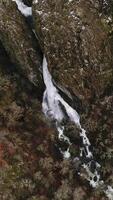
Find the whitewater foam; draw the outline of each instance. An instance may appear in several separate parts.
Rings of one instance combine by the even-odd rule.
[[[63,140],[67,142],[68,143],[68,147],[66,151],[62,151],[61,148],[59,148],[64,158],[71,159],[70,147],[72,143],[71,143],[69,138],[68,137],[64,135],[64,131],[65,127],[61,123],[64,118],[65,120],[65,115],[60,105],[62,105],[65,109],[66,113],[68,116],[70,121],[75,123],[75,125],[79,127],[80,131],[80,136],[82,139],[83,146],[80,149],[80,157],[75,158],[75,159],[79,159],[83,158],[90,161],[81,164],[81,166],[85,169],[87,174],[86,178],[89,182],[92,187],[95,188],[101,187],[106,188],[104,191],[109,200],[113,200],[113,191],[112,187],[108,186],[104,186],[104,181],[102,181],[99,172],[98,174],[98,169],[101,167],[98,162],[94,161],[92,152],[90,151],[90,147],[91,145],[89,140],[86,134],[86,131],[81,127],[79,114],[60,96],[58,91],[54,85],[53,82],[51,75],[49,72],[46,59],[44,55],[43,62],[43,77],[46,88],[45,93],[44,91],[43,101],[42,105],[43,111],[46,117],[54,121],[55,124],[58,132],[58,136],[59,140]],[[95,162],[95,168],[93,172],[91,170],[91,166],[92,162]],[[78,174],[83,177],[83,174],[79,172]]]

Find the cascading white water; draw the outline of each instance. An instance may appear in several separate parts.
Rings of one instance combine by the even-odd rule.
[[[80,137],[82,138],[83,146],[80,150],[80,157],[84,156],[83,155],[83,151],[85,153],[85,157],[90,159],[91,160],[87,163],[85,163],[82,165],[86,170],[88,175],[87,179],[90,183],[92,187],[97,187],[101,185],[103,185],[103,189],[105,193],[109,200],[113,200],[113,188],[110,186],[105,186],[103,181],[100,181],[100,176],[95,167],[95,171],[92,173],[90,170],[90,165],[93,158],[92,152],[89,150],[90,144],[89,140],[86,135],[86,131],[83,129],[82,128],[80,122],[80,118],[77,112],[70,106],[69,106],[67,102],[65,102],[63,98],[59,95],[58,91],[55,87],[52,81],[52,78],[48,70],[46,58],[44,56],[43,63],[43,76],[46,87],[46,89],[44,93],[42,107],[43,107],[43,111],[46,116],[47,117],[51,119],[55,120],[56,127],[58,131],[59,135],[59,139],[63,139],[68,142],[69,147],[68,147],[67,151],[64,152],[63,153],[61,149],[61,153],[63,154],[64,158],[71,158],[70,152],[69,152],[71,144],[69,138],[64,135],[64,127],[60,124],[65,117],[65,116],[62,109],[61,108],[59,103],[61,103],[63,105],[70,120],[71,121],[75,123],[81,130]],[[25,17],[32,16],[32,8],[25,5],[22,0],[13,0],[11,1],[15,1],[20,11]],[[97,168],[100,166],[97,162],[95,164]],[[75,160],[78,160],[80,158],[75,158]],[[35,3],[37,3],[37,0],[35,0]],[[96,182],[94,179],[96,176]],[[81,176],[82,176],[82,174],[78,174]]]
[[[45,92],[44,93],[42,106],[43,110],[44,113],[47,118],[54,120],[54,122],[58,131],[59,140],[62,139],[67,142],[68,142],[68,146],[69,145],[66,151],[64,153],[60,148],[62,155],[63,153],[64,158],[70,158],[71,160],[70,148],[71,144],[70,139],[66,136],[64,134],[64,126],[60,124],[65,117],[65,115],[60,105],[62,105],[65,109],[66,113],[71,121],[75,123],[76,127],[77,125],[81,131],[80,133],[80,137],[82,138],[83,147],[80,150],[80,157],[74,160],[79,159],[84,156],[85,156],[86,160],[88,157],[89,161],[88,162],[82,163],[82,166],[86,171],[88,175],[86,179],[89,181],[90,185],[94,188],[96,188],[100,186],[104,188],[103,189],[105,193],[109,200],[113,200],[113,189],[109,186],[105,186],[103,181],[100,180],[100,176],[97,169],[101,166],[96,162],[95,163],[95,169],[93,173],[92,172],[90,169],[91,162],[94,161],[92,152],[90,150],[90,144],[89,140],[86,135],[86,131],[82,128],[80,122],[80,118],[77,112],[66,102],[64,100],[60,95],[57,90],[53,83],[51,75],[49,72],[46,59],[44,55],[43,62],[43,77],[46,88]],[[81,175],[83,174],[79,173],[80,176],[83,176]]]
[[[27,5],[24,4],[22,0],[11,0],[15,2],[16,2],[17,6],[18,6],[18,10],[26,17],[32,16],[32,8],[27,6]]]
[[[80,156],[82,157],[84,152],[86,158],[92,159],[93,157],[93,156],[90,150],[89,151],[90,144],[89,140],[86,135],[86,131],[83,129],[82,128],[80,124],[80,118],[77,112],[66,102],[64,100],[59,94],[52,81],[52,78],[48,70],[46,58],[44,56],[43,63],[43,74],[44,82],[46,86],[46,89],[44,93],[43,101],[42,108],[43,106],[43,111],[47,117],[55,120],[56,125],[59,135],[59,139],[63,138],[64,140],[68,142],[69,146],[69,147],[66,152],[62,152],[65,158],[69,158],[71,156],[69,150],[71,143],[69,139],[63,133],[64,127],[60,125],[60,124],[65,117],[60,105],[61,104],[63,105],[68,116],[70,120],[71,121],[75,123],[79,128],[81,130],[80,135],[82,139],[83,143],[83,148],[82,146]],[[89,176],[90,184],[94,187],[96,187],[99,183],[100,176],[98,175],[96,169],[94,174],[90,173],[90,178]],[[88,168],[87,164],[84,164],[83,166],[87,171],[88,173]],[[96,176],[97,177],[96,182],[95,182],[93,178]],[[89,161],[88,164],[89,166]]]

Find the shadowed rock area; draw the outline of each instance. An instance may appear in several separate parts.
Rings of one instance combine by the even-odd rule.
[[[30,7],[32,6],[32,4],[33,0],[23,0],[23,1],[25,4],[26,5]]]
[[[0,39],[2,42],[4,46],[12,61],[12,62],[16,63],[18,71],[19,71],[23,74],[33,83],[38,86],[39,88],[42,83],[42,79],[41,74],[39,70],[41,66],[42,60],[40,49],[38,47],[38,41],[36,44],[36,38],[33,37],[33,35],[32,30],[30,30],[25,20],[25,19],[18,10],[16,5],[15,2],[10,1],[12,2],[8,3],[0,3]]]
[[[112,1],[96,0],[75,0],[77,1],[53,0],[22,0],[26,5],[33,6],[33,23],[30,27],[29,20],[24,17],[18,9],[15,2],[9,0],[9,4],[4,1],[0,2],[0,200],[97,200],[108,200],[101,188],[93,189],[86,180],[85,178],[85,171],[82,172],[84,176],[80,177],[78,174],[79,163],[73,163],[71,159],[64,159],[59,149],[66,150],[67,144],[63,141],[59,141],[57,131],[54,124],[47,120],[42,112],[42,102],[44,87],[42,76],[42,54],[46,55],[49,69],[61,96],[71,105],[81,112],[81,124],[86,130],[92,146],[91,146],[94,157],[101,165],[100,174],[105,184],[113,186],[113,146],[112,144],[113,136],[113,60],[112,56],[113,50],[113,24],[112,20],[113,12],[113,5]],[[70,150],[72,158],[78,157],[80,153],[80,131],[73,123],[68,122],[68,116],[63,123],[65,126],[64,134],[69,137],[72,144]],[[33,28],[37,35],[34,35]]]

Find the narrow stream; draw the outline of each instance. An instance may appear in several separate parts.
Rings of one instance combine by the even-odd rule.
[[[63,140],[62,139],[68,143],[68,147],[66,151],[62,151],[60,148],[60,150],[65,160],[66,159],[71,159],[70,148],[72,144],[70,140],[67,136],[64,135],[64,128],[65,128],[62,124],[63,119],[65,119],[65,115],[64,111],[60,105],[62,105],[65,109],[65,111],[68,116],[70,121],[75,123],[74,124],[80,129],[80,137],[82,141],[82,146],[80,149],[80,153],[79,157],[74,157],[74,162],[76,162],[79,160],[84,160],[84,164],[83,162],[81,162],[81,166],[85,169],[87,174],[86,178],[89,182],[89,183],[93,188],[97,188],[100,187],[108,198],[109,200],[113,200],[113,188],[110,186],[106,186],[102,180],[98,171],[100,170],[97,170],[101,167],[98,162],[95,161],[92,152],[90,151],[90,147],[91,145],[89,139],[87,138],[86,131],[81,127],[79,114],[62,98],[53,83],[52,78],[49,72],[46,59],[44,56],[43,61],[43,76],[46,89],[44,93],[42,106],[45,116],[50,120],[54,120],[58,133],[59,140]],[[22,0],[13,0],[11,1],[15,1],[21,13],[26,17],[32,16],[32,8],[25,5]],[[82,177],[82,173],[77,173]],[[92,170],[92,163],[94,168],[92,172]]]
[[[62,151],[60,148],[60,150],[65,160],[66,159],[71,159],[70,148],[71,144],[72,144],[70,140],[67,136],[64,135],[64,128],[65,128],[62,124],[62,122],[65,118],[65,114],[62,108],[62,105],[65,109],[65,111],[68,116],[70,121],[75,123],[74,124],[80,129],[80,137],[82,140],[82,146],[80,149],[80,153],[79,157],[74,157],[74,162],[84,160],[84,164],[82,161],[81,163],[81,167],[85,169],[87,175],[86,178],[89,182],[89,183],[93,188],[97,188],[100,187],[105,193],[109,200],[113,200],[113,189],[109,186],[105,185],[103,180],[101,180],[99,172],[98,172],[100,167],[99,163],[94,160],[92,152],[90,151],[90,147],[91,145],[89,139],[87,138],[86,131],[81,127],[79,114],[62,98],[53,83],[51,75],[49,72],[46,59],[44,55],[43,62],[43,77],[46,88],[43,98],[42,108],[45,115],[48,119],[53,120],[56,126],[58,132],[58,136],[59,140],[63,140],[62,139],[68,143],[68,147],[66,151]],[[77,173],[82,177],[82,173]],[[93,166],[93,171],[92,168],[92,164]]]

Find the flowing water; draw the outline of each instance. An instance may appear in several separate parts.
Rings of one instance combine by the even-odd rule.
[[[73,158],[74,162],[82,161],[81,163],[81,167],[82,167],[86,170],[87,176],[85,177],[93,188],[97,188],[100,187],[105,193],[109,200],[113,200],[113,188],[110,186],[106,186],[102,180],[101,180],[99,172],[98,172],[100,167],[99,163],[94,160],[92,152],[90,151],[90,147],[91,145],[89,139],[87,138],[86,131],[81,127],[79,114],[62,98],[53,83],[52,78],[48,70],[47,62],[45,57],[44,56],[43,63],[43,76],[46,89],[44,93],[42,106],[44,114],[48,119],[53,120],[56,126],[58,133],[59,140],[63,140],[67,142],[68,143],[68,147],[66,151],[62,151],[62,149],[60,149],[60,150],[62,154],[65,159],[71,159],[70,148],[72,144],[70,140],[66,135],[65,137],[64,131],[65,127],[62,124],[63,119],[65,119],[65,114],[63,108],[62,110],[62,105],[65,109],[65,111],[70,121],[75,123],[74,124],[80,129],[80,137],[82,141],[82,147],[80,147],[80,153],[79,157],[77,157]],[[22,0],[13,0],[11,1],[15,1],[21,13],[26,17],[32,16],[32,8],[25,5]],[[83,174],[79,172],[78,174],[83,177]],[[93,172],[92,169],[92,163],[93,165]]]
[[[32,16],[32,8],[25,5],[22,0],[12,0],[12,1],[16,2],[17,6],[18,6],[18,10],[26,17]]]
[[[82,140],[82,147],[80,147],[80,153],[79,157],[77,157],[73,158],[74,162],[81,161],[82,159],[81,166],[81,167],[85,169],[86,173],[87,174],[85,178],[89,181],[90,185],[94,188],[96,188],[100,187],[105,193],[109,200],[113,200],[113,190],[110,186],[106,186],[103,181],[102,182],[99,172],[100,164],[94,160],[92,152],[90,151],[90,147],[91,145],[89,140],[86,134],[86,131],[81,127],[79,114],[61,97],[58,91],[53,83],[51,75],[49,72],[46,59],[44,55],[43,62],[43,77],[46,88],[45,92],[44,93],[42,106],[44,114],[48,119],[53,120],[56,126],[58,132],[58,136],[59,140],[63,140],[62,139],[68,143],[68,146],[66,151],[62,151],[60,147],[60,150],[62,154],[65,159],[71,159],[70,147],[72,143],[71,143],[70,139],[66,136],[65,137],[64,131],[65,127],[62,124],[62,122],[65,118],[65,114],[62,108],[63,107],[70,121],[72,122],[79,128],[80,132],[80,137]],[[77,173],[81,176],[83,176],[82,172]],[[93,166],[93,172],[92,169],[92,164]]]

